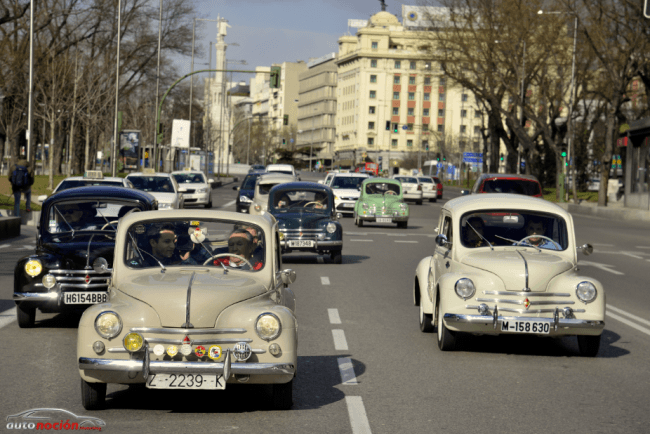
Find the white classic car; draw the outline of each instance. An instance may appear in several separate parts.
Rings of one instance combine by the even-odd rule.
[[[278,409],[289,409],[292,404],[292,386],[297,367],[297,326],[294,294],[288,287],[295,279],[295,271],[282,269],[278,225],[270,215],[254,216],[238,213],[202,210],[173,210],[163,213],[153,211],[133,213],[123,218],[117,230],[113,269],[108,290],[109,302],[90,307],[81,318],[78,330],[77,354],[81,385],[82,404],[87,409],[98,409],[104,405],[108,383],[130,384],[143,382],[149,389],[222,390],[231,383],[272,384],[272,404]],[[106,272],[107,264],[95,260],[95,268]]]
[[[461,197],[447,202],[442,210],[438,226],[434,254],[421,260],[416,269],[413,291],[414,303],[419,306],[420,330],[429,333],[437,326],[438,347],[443,351],[454,350],[457,333],[490,334],[505,334],[520,333],[557,337],[577,335],[580,355],[593,357],[598,353],[605,315],[605,293],[601,283],[592,278],[580,275],[577,262],[577,250],[589,255],[594,249],[588,244],[576,246],[572,216],[558,206],[542,199],[508,194],[492,194]]]
[[[274,186],[290,182],[295,182],[295,178],[291,175],[279,173],[269,173],[260,176],[257,180],[255,186],[253,198],[249,208],[249,213],[252,215],[259,215],[263,214],[268,210],[269,192]]]
[[[422,205],[423,201],[423,192],[422,183],[419,181],[417,176],[395,175],[394,174],[393,179],[400,181],[403,187],[403,196],[404,200],[408,200],[415,201],[417,205]]]

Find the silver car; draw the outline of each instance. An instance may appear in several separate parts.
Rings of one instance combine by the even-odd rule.
[[[133,184],[135,188],[152,194],[158,201],[158,209],[163,210],[180,209],[184,207],[184,197],[176,180],[171,174],[165,173],[155,173],[137,172],[127,175],[127,179]]]

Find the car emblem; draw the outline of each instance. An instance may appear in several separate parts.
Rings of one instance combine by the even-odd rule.
[[[91,279],[89,275],[86,275],[85,278],[85,283],[88,284],[90,283]]]
[[[531,303],[527,297],[524,301],[524,305],[527,310],[530,307]]]
[[[205,347],[201,346],[197,346],[199,347],[196,347],[195,352],[196,356],[200,358],[204,356],[206,354],[206,350]]]
[[[222,350],[220,346],[214,345],[209,348],[208,355],[210,359],[217,360],[221,357],[222,353]]]
[[[192,343],[191,339],[186,335],[184,339],[183,340],[183,344],[186,344],[191,345]]]

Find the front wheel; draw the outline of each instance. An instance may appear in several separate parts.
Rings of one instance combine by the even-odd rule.
[[[342,255],[341,251],[336,251],[330,253],[331,260],[336,264],[341,264],[342,262]]]
[[[433,330],[432,318],[432,314],[428,314],[424,313],[423,309],[422,294],[420,294],[419,318],[420,331],[424,333],[431,333]]]
[[[456,337],[455,333],[447,329],[444,323],[443,319],[443,315],[440,311],[440,300],[438,296],[436,307],[436,316],[438,320],[437,338],[438,346],[441,351],[450,351],[454,350],[456,343]]]
[[[33,327],[35,322],[35,318],[36,308],[26,308],[21,306],[23,305],[17,305],[17,321],[20,328],[29,328]]]
[[[293,404],[292,396],[293,388],[293,379],[287,383],[279,384],[272,384],[272,404],[274,409],[279,410],[287,410],[291,408]]]
[[[87,410],[96,410],[104,408],[107,387],[107,383],[89,383],[82,379],[81,380],[81,394],[83,407]]]
[[[423,203],[423,201],[421,200],[417,200],[416,203],[418,205],[422,205]]]
[[[212,204],[212,200],[210,200],[208,204],[205,205],[206,210],[207,209],[211,209],[213,205]]]
[[[399,228],[406,229],[408,226],[408,221],[404,221],[402,222],[397,222],[397,227]]]
[[[595,357],[599,351],[601,339],[601,335],[596,336],[586,335],[577,335],[578,342],[579,352],[581,356],[586,357]]]

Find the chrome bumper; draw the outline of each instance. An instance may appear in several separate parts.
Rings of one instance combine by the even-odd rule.
[[[58,292],[46,292],[44,293],[14,293],[12,297],[14,301],[57,301],[61,294]]]
[[[484,315],[444,314],[443,319],[446,326],[451,326],[461,324],[478,325],[491,326],[493,332],[502,332],[498,326],[505,321],[533,321],[543,323],[548,323],[552,326],[552,331],[558,331],[558,329],[580,329],[603,330],[605,326],[605,321],[584,320],[569,318],[560,318],[559,313],[556,311],[553,318],[537,317],[499,316],[495,310],[494,315]],[[490,333],[490,330],[485,331]]]
[[[391,219],[393,223],[398,222],[408,221],[409,217],[410,216],[402,216],[380,215],[358,215],[359,220],[361,220],[365,222],[376,222],[377,217],[378,218],[389,218]]]

